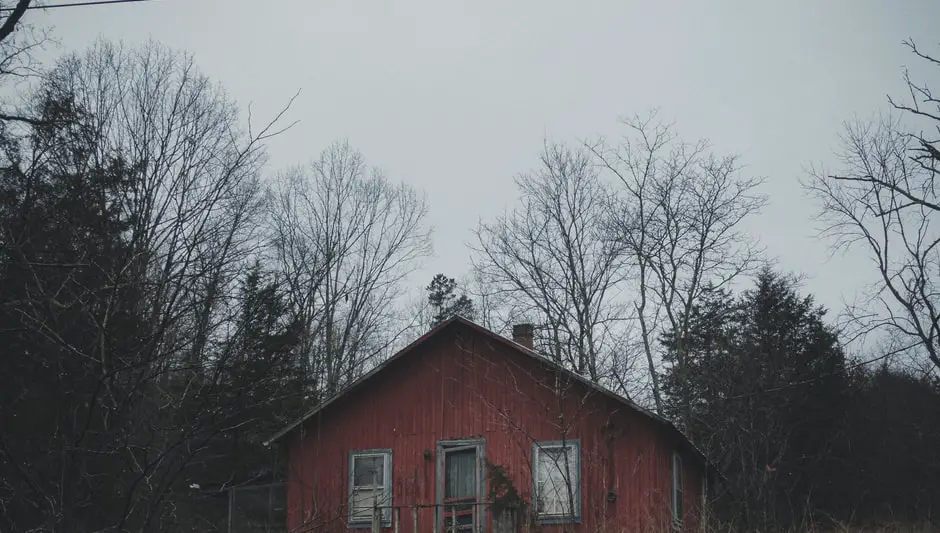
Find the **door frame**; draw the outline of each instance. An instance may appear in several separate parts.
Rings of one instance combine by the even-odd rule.
[[[445,452],[452,448],[459,448],[476,447],[477,490],[477,503],[475,510],[476,533],[483,533],[486,528],[486,507],[484,503],[486,499],[486,442],[484,438],[476,438],[474,439],[464,439],[442,440],[437,442],[436,457],[436,468],[435,477],[436,481],[435,512],[435,533],[443,533],[444,514],[443,509],[445,462]]]

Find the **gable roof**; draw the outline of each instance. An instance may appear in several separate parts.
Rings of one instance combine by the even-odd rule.
[[[309,411],[264,442],[264,446],[270,446],[343,397],[360,388],[390,365],[413,352],[420,346],[439,333],[453,324],[460,324],[494,341],[532,358],[537,362],[550,368],[617,402],[664,427],[678,437],[710,468],[715,467],[707,458],[672,422],[624,397],[564,367],[528,348],[516,342],[460,316],[454,316],[441,323],[365,374],[341,391]]]

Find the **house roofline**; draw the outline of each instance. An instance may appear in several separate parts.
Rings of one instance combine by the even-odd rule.
[[[701,450],[692,443],[684,433],[669,420],[602,386],[564,367],[528,348],[514,341],[458,315],[456,315],[444,321],[356,380],[350,385],[321,404],[312,409],[265,441],[263,445],[267,447],[276,442],[328,407],[356,389],[391,364],[411,352],[451,324],[458,323],[524,354],[555,371],[560,372],[593,390],[613,400],[618,402],[674,432],[693,450],[706,465],[720,475],[719,471]]]

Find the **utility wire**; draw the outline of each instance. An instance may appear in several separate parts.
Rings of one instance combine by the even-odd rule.
[[[91,6],[112,4],[133,3],[145,2],[154,0],[90,0],[90,1],[43,5],[31,5],[26,8],[27,10],[64,8],[69,7]],[[12,12],[15,8],[0,8],[0,13],[7,12]]]

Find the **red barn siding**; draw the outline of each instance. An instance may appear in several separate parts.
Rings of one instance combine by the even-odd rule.
[[[346,529],[349,456],[351,450],[392,448],[392,486],[394,506],[436,503],[436,445],[439,440],[485,438],[487,460],[504,468],[525,500],[532,501],[532,440],[562,440],[560,414],[571,427],[566,439],[581,441],[582,519],[578,531],[627,531],[654,524],[668,524],[670,513],[670,459],[674,443],[660,425],[631,409],[579,383],[569,382],[561,398],[552,391],[558,375],[526,355],[458,323],[431,337],[408,356],[389,365],[380,374],[306,422],[286,440],[289,458],[288,525],[290,532],[315,523],[318,531],[341,531]],[[683,457],[684,503],[687,529],[694,526],[701,496],[701,465],[691,455]],[[422,532],[432,531],[433,509],[425,509],[420,519]],[[406,532],[411,530],[410,510],[402,514]],[[617,494],[613,503],[607,501],[609,487]],[[543,526],[544,531],[560,530],[560,526]]]

